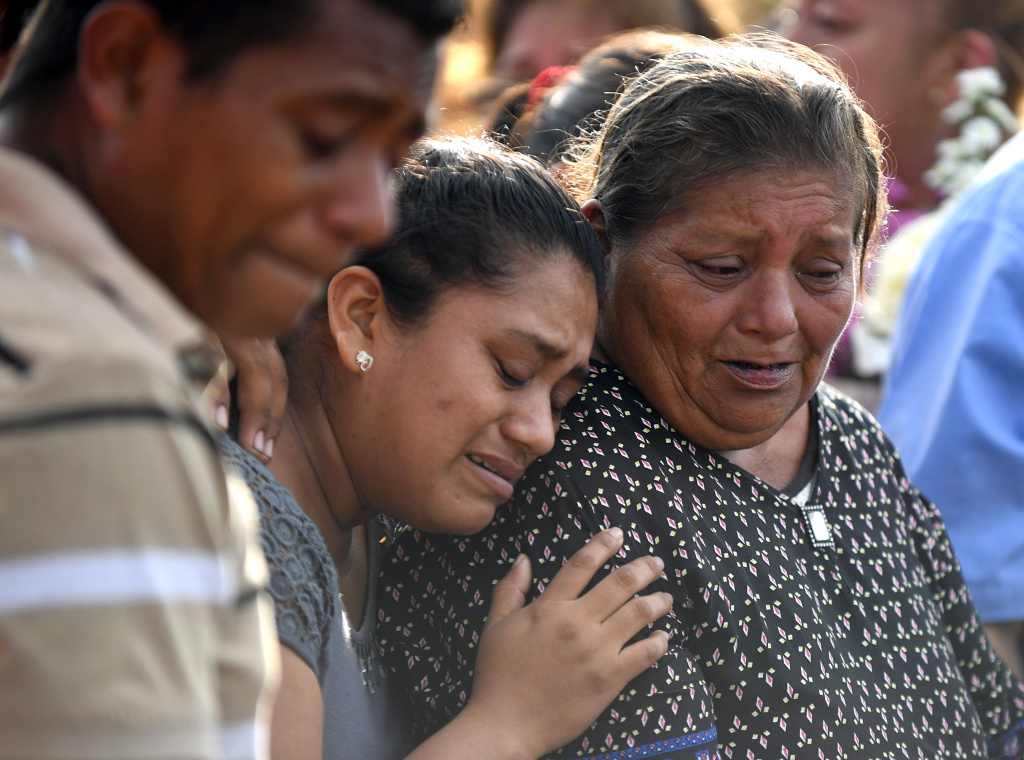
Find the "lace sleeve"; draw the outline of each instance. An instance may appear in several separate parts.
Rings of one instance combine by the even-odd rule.
[[[269,571],[269,592],[274,602],[277,630],[280,641],[303,658],[320,680],[322,676],[322,662],[337,604],[337,575],[323,539],[312,520],[303,512],[290,492],[257,460],[226,436],[221,436],[218,441],[226,467],[232,468],[241,475],[251,490],[259,510],[262,544]]]

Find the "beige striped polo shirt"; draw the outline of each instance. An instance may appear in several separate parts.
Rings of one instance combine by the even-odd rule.
[[[48,168],[20,154],[0,149],[0,758],[198,758],[249,759],[265,755],[267,684],[278,668],[272,613],[261,591],[267,573],[255,539],[255,510],[244,484],[226,479],[191,377],[201,368],[205,330],[117,241],[79,194]]]

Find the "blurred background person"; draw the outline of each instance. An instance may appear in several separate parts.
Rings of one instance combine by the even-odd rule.
[[[506,137],[511,145],[547,164],[558,164],[571,141],[585,132],[598,129],[602,120],[627,82],[673,52],[698,43],[701,38],[690,35],[651,29],[636,29],[616,34],[586,54],[576,66],[567,69],[553,82],[534,82],[528,93],[526,106],[519,118],[509,125]],[[501,137],[500,128],[492,127]]]
[[[910,283],[896,333],[894,360],[879,418],[899,448],[909,476],[940,505],[975,603],[996,651],[1021,675],[1023,671],[1020,647],[1024,621],[1024,379],[1024,135],[1018,134],[991,159],[988,165],[933,236]]]
[[[925,176],[936,163],[938,142],[956,135],[956,128],[943,117],[943,110],[957,99],[959,92],[956,76],[961,70],[995,66],[1006,86],[1005,101],[1016,107],[1024,85],[1024,61],[1020,60],[1024,42],[1024,5],[1017,0],[988,0],[983,4],[970,0],[800,0],[792,7],[796,14],[780,29],[786,36],[836,60],[887,136],[886,156],[894,214],[889,227],[897,227],[915,212],[930,211],[943,196]]]
[[[490,10],[487,37],[493,58],[491,76],[509,83],[531,80],[549,66],[573,64],[586,52],[614,33],[640,27],[659,26],[713,38],[723,36],[722,26],[713,19],[701,0],[495,0]]]
[[[471,3],[466,26],[448,45],[440,98],[443,125],[461,132],[475,132],[483,122],[492,123],[492,106],[510,86],[523,85],[521,91],[526,92],[534,77],[549,68],[574,65],[585,53],[615,33],[641,27],[661,27],[667,31],[697,32],[714,38],[736,30],[740,24],[737,8],[749,5],[744,0],[477,0]]]

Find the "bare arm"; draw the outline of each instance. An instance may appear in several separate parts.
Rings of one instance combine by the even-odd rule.
[[[630,681],[666,653],[669,639],[664,632],[655,632],[642,641],[626,646],[629,639],[670,610],[672,601],[669,594],[656,593],[643,597],[634,596],[661,575],[662,561],[648,556],[617,569],[585,595],[579,596],[593,576],[622,546],[622,532],[615,529],[598,534],[573,556],[538,599],[524,608],[525,595],[531,583],[530,562],[522,556],[504,579],[497,584],[481,642],[470,701],[457,718],[414,751],[407,760],[454,760],[487,757],[491,760],[532,760],[567,743],[585,730]]]
[[[320,687],[315,674],[306,662],[288,646],[281,646],[281,681],[271,720],[270,753],[271,760],[321,760],[323,748],[323,705]]]

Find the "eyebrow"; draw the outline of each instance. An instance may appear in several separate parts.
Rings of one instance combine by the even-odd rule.
[[[564,358],[568,352],[564,349],[550,343],[535,333],[520,329],[511,329],[506,332],[509,336],[529,343],[549,358],[558,359]],[[574,367],[569,374],[581,384],[585,384],[589,376],[589,362],[581,366]]]
[[[831,249],[839,250],[856,245],[855,239],[856,231],[854,230],[847,236],[827,236],[815,235],[811,237],[812,241],[818,244]]]
[[[357,110],[376,115],[386,115],[393,110],[393,103],[386,98],[367,93],[355,92],[331,92],[319,96],[318,100],[333,107],[343,110]]]
[[[397,113],[394,102],[387,98],[367,93],[357,92],[343,92],[339,93],[329,93],[318,97],[319,102],[331,108],[348,113],[354,112],[366,117],[385,119]],[[424,135],[428,127],[424,114],[418,113],[414,118],[409,120],[407,131],[417,137]]]

